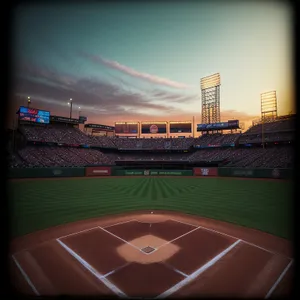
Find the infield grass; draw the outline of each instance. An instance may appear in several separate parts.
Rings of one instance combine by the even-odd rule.
[[[8,185],[12,236],[18,236],[57,225],[101,216],[129,211],[151,209],[174,210],[233,223],[267,232],[288,239],[292,238],[292,183],[285,181],[243,180],[230,178],[183,178],[146,177],[136,178],[127,177],[123,178],[54,179],[48,180],[11,181]]]

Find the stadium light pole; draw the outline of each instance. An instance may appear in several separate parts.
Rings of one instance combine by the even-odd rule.
[[[78,110],[78,115],[80,118],[81,111],[81,107],[79,105]]]
[[[262,127],[261,125],[262,133],[262,144],[264,150],[265,148],[264,133],[264,118],[262,118]]]
[[[72,107],[73,101],[72,103],[72,98],[70,98],[70,102],[68,102],[68,105],[70,105],[70,120],[72,117]]]

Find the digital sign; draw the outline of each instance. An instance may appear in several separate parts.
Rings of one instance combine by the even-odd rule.
[[[197,131],[203,131],[214,130],[235,129],[239,128],[239,120],[231,120],[227,122],[220,122],[209,124],[197,124]]]
[[[115,127],[106,125],[96,124],[87,124],[83,127],[88,128],[90,128],[102,130],[109,131],[114,131],[115,129]]]
[[[228,122],[228,126],[229,128],[233,128],[237,127],[238,129],[239,125],[239,120],[229,120]]]
[[[183,122],[177,121],[179,122],[173,121],[175,122],[169,122],[170,126],[170,133],[191,133],[192,131],[192,123],[190,122]]]
[[[167,122],[142,122],[141,129],[141,133],[144,134],[165,134],[167,131]]]
[[[80,124],[79,119],[70,118],[58,116],[51,116],[50,118],[51,122],[59,122],[73,124]]]
[[[118,134],[138,134],[139,130],[139,123],[137,122],[116,122],[115,125],[115,133]]]
[[[49,111],[45,111],[33,108],[25,107],[21,106],[19,109],[19,120],[23,121],[27,121],[39,123],[49,124],[50,120],[50,113]]]

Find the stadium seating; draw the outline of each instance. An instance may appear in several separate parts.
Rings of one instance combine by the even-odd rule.
[[[198,138],[121,138],[101,136],[94,136],[88,135],[76,128],[56,125],[40,126],[34,126],[24,125],[22,130],[28,141],[38,141],[59,143],[72,144],[87,144],[92,146],[96,146],[109,148],[130,149],[187,149],[194,145],[207,146],[211,144],[231,144],[236,142],[240,136],[240,134],[223,134],[204,135]]]
[[[293,152],[291,146],[279,146],[281,147],[253,148],[248,148],[236,149],[233,153],[229,158],[231,162],[228,166],[243,167],[252,167],[257,168],[255,167],[268,168],[286,168],[290,167],[293,163]]]
[[[189,160],[194,162],[195,161],[221,161],[228,158],[230,159],[230,158],[236,150],[237,149],[232,148],[220,149],[222,148],[218,148],[216,149],[201,149],[189,156]]]
[[[134,149],[144,150],[148,149],[157,150],[187,150],[194,146],[203,148],[191,153],[157,153],[141,152],[134,154],[127,154],[123,152],[104,152],[97,149],[55,146],[41,146],[33,145],[27,146],[16,153],[11,154],[9,163],[11,167],[28,167],[73,166],[100,165],[106,164],[113,165],[117,161],[127,160],[150,161],[163,160],[167,161],[178,160],[187,160],[191,162],[204,161],[228,161],[228,166],[245,167],[280,167],[284,168],[292,165],[293,161],[293,154],[290,146],[270,147],[269,146],[264,149],[260,147],[242,148],[233,147],[221,148],[205,148],[213,145],[257,143],[261,143],[262,138],[261,133],[261,125],[255,125],[243,134],[238,133],[224,134],[205,134],[197,138],[124,138],[88,135],[76,128],[63,125],[55,125],[39,126],[23,125],[20,129],[28,141],[43,142],[50,142],[58,144],[81,145],[83,144],[103,148],[111,148],[123,150]],[[288,120],[281,120],[263,125],[266,131],[264,138],[266,144],[281,141],[292,141],[295,137],[294,132],[290,127],[294,124]]]
[[[29,167],[45,167],[58,166],[67,167],[78,166],[95,165],[110,164],[114,164],[114,160],[104,154],[100,150],[77,148],[53,147],[41,147],[29,146],[17,152],[20,158],[19,161],[14,161],[14,167],[26,166]]]
[[[162,153],[164,154],[158,153],[154,153],[148,154],[150,153],[145,153],[133,154],[119,153],[116,158],[118,158],[116,160],[122,161],[126,160],[127,161],[134,161],[132,160],[141,161],[181,161],[185,160],[188,161],[189,157],[189,153]]]
[[[195,140],[194,144],[197,145],[202,146],[217,145],[228,144],[232,144],[234,143],[240,138],[241,134],[218,134],[220,133],[216,134],[203,135],[199,138]]]
[[[104,153],[99,150],[69,147],[62,147],[28,146],[19,151],[18,154],[12,154],[10,157],[10,166],[14,168],[19,167],[42,167],[61,166],[65,167],[95,165],[114,165],[116,161],[132,160],[143,161],[188,161],[193,162],[202,161],[211,162],[218,161],[220,162],[225,160],[229,161],[228,166],[242,167],[285,168],[290,167],[293,163],[293,154],[291,146],[287,146],[260,148],[234,148],[200,149],[191,154],[187,153],[139,153],[135,154],[117,153]]]
[[[22,126],[22,130],[26,137],[28,141],[35,141],[54,142],[58,143],[77,144],[85,144],[89,142],[90,138],[77,128],[71,127],[67,127],[63,125],[58,125],[52,126],[51,124],[47,126]]]
[[[262,125],[263,127],[264,132],[272,132],[289,131],[294,129],[295,128],[295,124],[293,119],[288,119],[288,118],[284,120],[279,120],[271,122],[266,122],[263,124],[257,124],[249,128],[245,133],[246,134],[252,134],[261,133],[262,131]]]

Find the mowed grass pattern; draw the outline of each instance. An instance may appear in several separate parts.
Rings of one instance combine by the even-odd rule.
[[[290,239],[292,235],[291,229],[292,221],[292,182],[281,181],[243,180],[228,178],[193,178],[143,177],[137,178],[131,177],[117,178],[113,178],[66,179],[18,181],[11,181],[9,184],[12,236],[18,236],[57,225],[92,218],[129,211],[151,209],[174,210],[229,222],[252,228],[258,229],[285,238]]]

